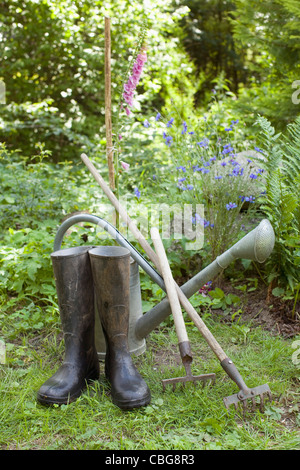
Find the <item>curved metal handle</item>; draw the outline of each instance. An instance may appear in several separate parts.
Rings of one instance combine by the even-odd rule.
[[[139,252],[113,225],[100,217],[90,214],[79,214],[70,217],[63,222],[57,231],[54,242],[54,251],[60,250],[64,235],[70,227],[80,222],[89,222],[99,226],[105,230],[119,245],[128,249],[132,257],[150,277],[155,282],[166,292],[164,281],[160,275]]]

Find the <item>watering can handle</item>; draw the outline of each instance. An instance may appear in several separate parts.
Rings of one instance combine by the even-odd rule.
[[[140,253],[114,226],[104,219],[95,215],[82,213],[70,217],[64,221],[58,229],[54,241],[53,251],[60,251],[64,235],[69,228],[74,225],[81,222],[88,222],[99,226],[105,230],[121,246],[127,248],[130,252],[132,257],[146,273],[156,283],[165,291],[166,291],[163,279],[160,275]]]

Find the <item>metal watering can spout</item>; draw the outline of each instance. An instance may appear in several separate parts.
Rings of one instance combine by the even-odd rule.
[[[274,248],[275,238],[274,232],[270,222],[266,218],[260,222],[260,224],[229,249],[221,255],[217,257],[216,261],[224,270],[230,263],[236,259],[247,259],[262,263],[268,258]]]
[[[275,241],[275,235],[271,224],[266,218],[260,222],[258,226],[250,232],[187,282],[180,287],[187,298],[191,297],[195,293],[210,280],[216,276],[232,262],[238,258],[254,260],[260,263],[264,262],[269,256],[273,249]],[[73,225],[82,222],[89,222],[100,226],[110,234],[116,241],[119,245],[129,249],[132,258],[150,277],[155,282],[166,292],[164,282],[161,276],[128,240],[111,224],[105,220],[97,216],[89,214],[79,214],[70,217],[62,223],[57,232],[54,242],[54,251],[60,250],[65,232]],[[143,339],[171,314],[171,309],[167,297],[145,314],[140,311],[139,316],[131,319],[131,324],[129,336],[129,342],[132,341],[135,345],[135,352],[138,348],[136,350],[136,345]],[[144,347],[140,346],[140,351],[144,352]]]
[[[257,262],[262,263],[269,257],[274,247],[275,239],[275,235],[271,224],[268,219],[263,219],[256,228],[250,232],[201,271],[183,285],[182,284],[181,289],[188,298],[194,294],[204,285],[210,280],[215,277],[232,262],[237,259],[249,259]],[[171,311],[168,299],[166,298],[141,317],[137,322],[135,331],[138,338],[144,338],[155,328],[171,314]]]

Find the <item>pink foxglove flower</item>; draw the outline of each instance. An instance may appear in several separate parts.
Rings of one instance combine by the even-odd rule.
[[[125,171],[128,171],[130,166],[128,163],[122,161],[120,162],[122,167]]]
[[[138,55],[136,60],[133,66],[131,75],[128,79],[128,81],[124,84],[124,88],[123,97],[128,106],[125,109],[127,115],[131,114],[130,108],[132,108],[134,104],[133,98],[135,90],[137,86],[140,79],[144,64],[147,60],[147,55],[145,50]]]

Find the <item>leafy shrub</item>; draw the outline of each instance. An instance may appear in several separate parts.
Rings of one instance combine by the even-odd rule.
[[[9,229],[3,240],[0,250],[0,284],[2,289],[19,294],[19,296],[35,297],[54,296],[55,288],[51,263],[50,254],[52,250],[54,235],[53,227],[48,224],[41,224],[38,229],[25,228],[17,230]]]
[[[300,240],[299,236],[300,230],[300,117],[287,128],[288,134],[284,137],[280,134],[276,134],[274,128],[266,118],[259,117],[258,121],[261,131],[261,141],[267,158],[263,164],[265,170],[266,190],[262,200],[262,209],[270,221],[274,229],[276,238],[274,250],[267,262],[269,280],[274,289],[277,283],[284,288],[288,288],[292,291],[299,290],[300,276]]]
[[[60,220],[66,213],[78,210],[78,203],[74,198],[77,191],[77,171],[71,163],[65,163],[56,165],[49,163],[49,151],[45,149],[43,144],[37,144],[36,149],[37,153],[30,158],[21,156],[6,149],[4,144],[0,144],[0,199],[1,217],[0,226],[5,229],[9,227],[19,228],[26,227],[36,227],[42,221],[49,219]]]
[[[162,4],[157,0],[152,0],[148,7],[142,3],[125,0],[116,0],[112,2],[96,2],[89,0],[83,3],[71,1],[46,0],[39,2],[24,0],[21,6],[14,1],[6,1],[0,12],[1,35],[0,54],[3,59],[1,67],[1,78],[6,84],[6,104],[1,110],[0,135],[10,149],[19,148],[25,156],[33,155],[36,142],[47,142],[47,148],[52,150],[51,158],[56,162],[72,158],[82,150],[102,152],[105,148],[104,113],[105,100],[104,59],[104,16],[111,16],[112,94],[112,107],[114,112],[119,99],[117,91],[121,77],[126,71],[128,58],[134,50],[138,28],[146,21],[152,26],[148,41],[151,52],[147,67],[150,72],[143,82],[138,107],[143,102],[147,103],[155,100],[159,92],[159,100],[175,94],[174,89],[184,83],[185,87],[191,86],[192,81],[185,72],[191,70],[178,38],[180,20],[188,11],[187,7],[174,5],[172,0],[168,0]]]

